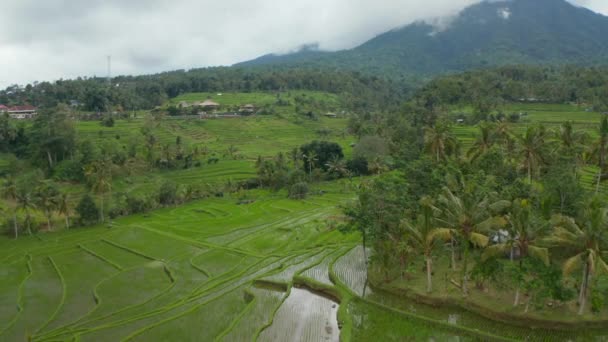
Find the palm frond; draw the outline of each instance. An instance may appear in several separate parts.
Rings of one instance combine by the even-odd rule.
[[[437,240],[448,241],[452,239],[455,233],[456,232],[452,229],[446,228],[438,228],[431,230],[427,236],[427,237],[426,241],[428,245],[430,245],[435,241]]]
[[[506,254],[508,252],[509,252],[512,247],[510,244],[502,243],[503,244],[499,244],[491,245],[485,248],[482,254],[482,261],[485,261],[491,258]]]
[[[470,242],[479,247],[485,247],[487,246],[489,242],[489,238],[486,236],[482,234],[474,232],[472,232],[469,237]]]
[[[550,261],[549,255],[549,251],[547,248],[543,248],[534,246],[528,246],[528,252],[530,256],[531,257],[539,260],[543,262],[545,265],[549,265]]]
[[[583,265],[582,258],[584,253],[580,253],[566,260],[563,265],[562,268],[564,275],[566,276],[573,272],[575,269],[579,268]]]

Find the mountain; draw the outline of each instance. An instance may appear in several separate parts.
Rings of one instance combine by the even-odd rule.
[[[295,53],[283,55],[270,54],[236,65],[241,66],[258,66],[313,67],[354,70],[383,75],[428,76],[447,72],[468,70],[474,68],[512,64],[569,64],[588,65],[601,64],[608,56],[608,18],[584,8],[575,6],[564,0],[486,0],[465,9],[449,21],[448,27],[441,27],[425,22],[418,22],[382,34],[353,49],[334,52],[320,51],[314,47],[308,46]]]

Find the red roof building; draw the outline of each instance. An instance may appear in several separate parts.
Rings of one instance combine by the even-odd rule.
[[[9,115],[11,118],[16,119],[30,119],[36,116],[37,114],[37,108],[33,106],[29,105],[26,105],[22,106],[15,106],[11,107],[6,110],[5,110]]]

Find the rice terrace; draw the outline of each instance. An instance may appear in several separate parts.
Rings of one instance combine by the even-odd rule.
[[[240,342],[529,341],[608,342],[608,28],[608,7],[600,0],[516,0],[390,1],[352,4],[338,1],[159,1],[36,2],[8,0],[0,13],[0,212],[0,342],[213,341]]]

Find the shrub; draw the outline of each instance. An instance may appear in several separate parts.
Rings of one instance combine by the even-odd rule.
[[[593,291],[591,299],[591,308],[593,313],[599,313],[604,307],[604,296],[601,292]]]
[[[171,205],[177,203],[178,192],[178,188],[176,183],[169,181],[165,181],[161,186],[159,190],[158,202],[162,205]]]
[[[107,116],[103,118],[101,122],[101,125],[105,127],[113,127],[115,123],[115,122],[112,116]]]
[[[85,179],[82,165],[79,161],[73,160],[64,160],[57,164],[53,171],[54,175],[53,175],[56,180],[65,181],[82,181]]]
[[[357,176],[368,175],[369,173],[368,163],[366,159],[362,157],[358,157],[347,161],[347,169],[355,176]]]
[[[146,200],[146,198],[140,196],[132,195],[128,195],[126,199],[126,203],[127,209],[130,214],[144,213],[151,209],[152,206],[150,202]]]
[[[99,210],[92,197],[90,194],[85,194],[80,201],[75,209],[79,216],[80,223],[84,225],[93,224],[97,222],[99,218]]]
[[[294,199],[304,199],[307,197],[309,190],[308,184],[304,182],[300,182],[291,186],[288,194],[289,198]]]

